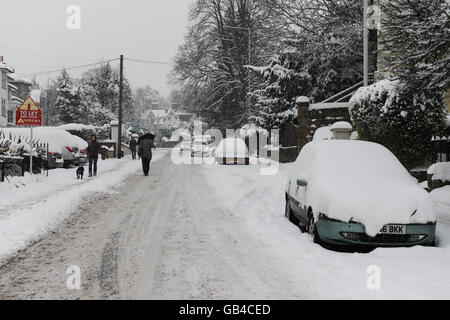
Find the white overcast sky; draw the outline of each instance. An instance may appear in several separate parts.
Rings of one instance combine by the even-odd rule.
[[[187,31],[189,8],[193,0],[25,0],[1,0],[0,37],[0,56],[4,56],[6,64],[17,69],[16,74],[27,74],[86,64],[101,59],[117,58],[122,54],[126,57],[167,62],[172,62],[178,46],[183,42],[183,38]],[[171,91],[166,78],[172,66],[140,64],[125,61],[125,72],[134,88],[148,84],[166,95]],[[81,30],[69,30],[66,25],[69,16],[66,12],[69,5],[78,5],[81,9]],[[5,46],[15,49],[62,59],[53,59],[35,56],[5,48]],[[38,76],[39,82],[47,84],[47,77],[54,78],[55,74]],[[73,76],[79,76],[82,71],[72,71]]]

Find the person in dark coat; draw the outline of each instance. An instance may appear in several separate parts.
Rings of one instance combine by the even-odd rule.
[[[130,143],[130,148],[132,155],[132,159],[134,160],[136,159],[137,149],[137,144],[138,144],[135,138],[133,137],[132,136]]]
[[[155,136],[151,134],[146,134],[139,139],[139,149],[138,154],[140,157],[142,161],[143,171],[145,176],[149,175],[150,164],[152,157],[152,148],[154,148],[154,143],[153,143]]]
[[[86,150],[87,156],[89,160],[89,177],[92,177],[92,172],[95,177],[97,174],[97,166],[98,156],[100,152],[100,145],[97,140],[97,137],[93,134]]]

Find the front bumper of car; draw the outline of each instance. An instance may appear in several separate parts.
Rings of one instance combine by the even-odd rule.
[[[324,217],[320,217],[317,223],[317,232],[321,241],[334,245],[351,246],[395,247],[409,247],[419,245],[428,246],[433,245],[435,241],[436,223],[422,224],[406,224],[406,234],[379,234],[374,237],[370,237],[366,234],[364,225],[357,223],[346,223]]]
[[[220,157],[216,156],[216,160],[218,164],[223,165],[249,165],[250,163],[250,159],[247,157]]]

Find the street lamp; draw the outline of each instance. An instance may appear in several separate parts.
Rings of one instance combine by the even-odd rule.
[[[363,48],[364,46],[364,56],[363,67],[364,81],[364,85],[366,88],[369,84],[369,39],[368,18],[368,9],[369,5],[368,0],[363,0],[364,4],[363,11],[364,9],[363,17],[364,21],[363,22],[364,29],[363,33],[364,43]]]

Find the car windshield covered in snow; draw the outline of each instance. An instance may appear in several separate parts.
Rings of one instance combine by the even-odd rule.
[[[307,186],[302,202],[312,209],[316,217],[322,214],[334,219],[345,222],[354,221],[365,225],[367,234],[375,236],[384,225],[391,223],[401,223],[406,224],[435,222],[435,218],[431,199],[426,191],[422,188],[418,184],[392,153],[384,147],[374,143],[359,141],[329,140],[325,141],[311,142],[303,148],[294,166],[287,191],[294,195],[298,180],[304,182]]]

